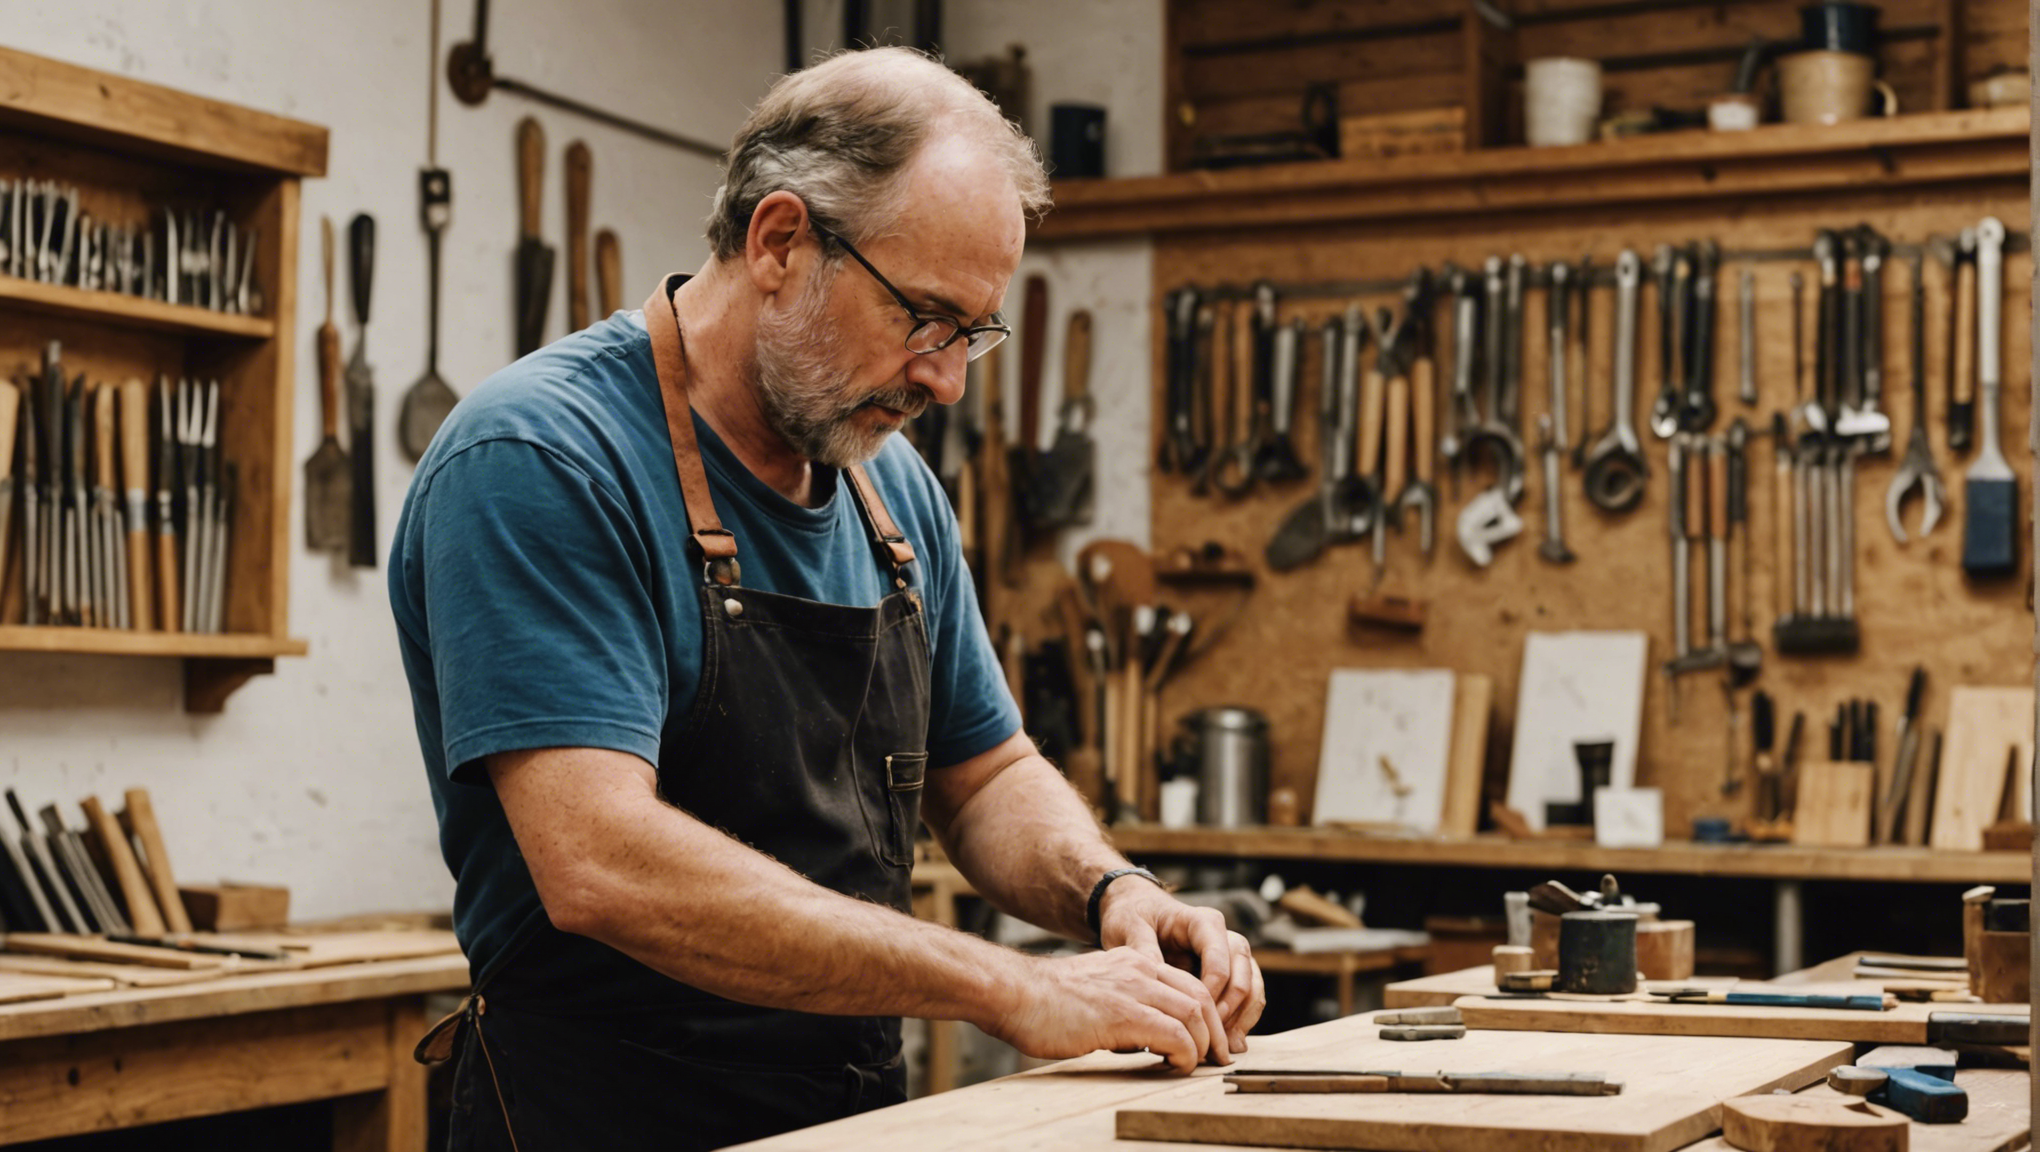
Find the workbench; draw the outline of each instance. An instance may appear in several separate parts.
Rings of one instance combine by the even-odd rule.
[[[334,1152],[423,1152],[427,1142],[426,1071],[411,1055],[428,1024],[424,1002],[429,994],[465,990],[469,976],[466,958],[457,954],[246,974],[166,987],[124,989],[0,1005],[0,1145],[318,1100],[333,1101]]]
[[[1098,1053],[745,1146],[746,1152],[891,1152],[903,1148],[970,1148],[977,1152],[1054,1149],[1063,1152],[1202,1152],[1250,1145],[1119,1139],[1120,1112],[1163,1112],[1188,1105],[1224,1112],[1216,1085],[1192,1083],[1221,1076],[1221,1069],[1204,1067],[1187,1079],[1155,1070],[1152,1056]],[[1646,1078],[1645,1063],[1666,1063],[1671,1049],[1705,1054],[1711,1063],[1695,1065],[1689,1082],[1700,1087],[1733,1063],[1722,1058],[1724,1044],[1809,1045],[1806,1041],[1741,1041],[1701,1037],[1570,1037],[1544,1033],[1472,1033],[1466,1042],[1384,1046],[1375,1036],[1370,1013],[1253,1039],[1241,1066],[1279,1066],[1312,1061],[1379,1060],[1384,1047],[1395,1048],[1404,1068],[1446,1067],[1466,1045],[1482,1044],[1489,1052],[1513,1052],[1520,1061],[1563,1060],[1567,1046],[1620,1039],[1635,1045],[1649,1057],[1621,1067],[1623,1077]],[[1971,1092],[1971,1117],[1960,1125],[1912,1126],[1914,1152],[1996,1152],[2025,1146],[2029,1123],[2027,1073],[2001,1069],[1963,1069],[1957,1080]],[[1530,1138],[1483,1138],[1434,1117],[1442,1110],[1493,1111],[1499,1098],[1428,1098],[1408,1106],[1434,1115],[1396,1130],[1393,1142],[1357,1144],[1320,1143],[1320,1147],[1460,1148],[1531,1146]],[[1685,1152],[1715,1152],[1726,1147],[1701,1118],[1676,1126]],[[1649,1143],[1618,1138],[1535,1144],[1547,1148],[1647,1148]],[[1832,1091],[1818,1083],[1819,1070],[1802,1070],[1786,1081],[1818,1096]],[[1528,1109],[1572,1110],[1581,1107],[1573,1098],[1539,1097]],[[1798,1062],[1805,1049],[1769,1047],[1769,1061]],[[1814,1054],[1816,1066],[1851,1050],[1841,1043]],[[1320,1097],[1300,1109],[1336,1107]],[[1725,1095],[1760,1091],[1755,1082]],[[1381,1096],[1359,1108],[1380,1110]]]

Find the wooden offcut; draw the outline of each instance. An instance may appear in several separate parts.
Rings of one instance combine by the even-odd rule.
[[[187,933],[194,929],[185,909],[171,867],[168,851],[147,790],[136,788],[125,791],[126,810],[121,814],[121,825],[140,840],[144,856],[140,863],[164,922],[170,932]]]
[[[1923,1044],[1928,1041],[1930,1016],[1951,1010],[1949,1004],[1905,1002],[1883,1012],[1736,1004],[1670,1003],[1641,993],[1624,998],[1559,997],[1543,1000],[1507,1000],[1471,995],[1455,1002],[1468,1026],[1472,1029],[1678,1036],[1715,1036],[1834,1040],[1884,1044]],[[2018,1014],[2030,1011],[2025,1005],[1992,1005],[1962,1008],[1986,1014]],[[1825,992],[1828,988],[1794,985],[1792,992]],[[1881,993],[1881,986],[1863,984],[1852,991]],[[1745,991],[1767,991],[1763,986],[1738,985]]]
[[[124,830],[95,796],[88,796],[80,802],[92,833],[96,837],[98,850],[111,866],[130,922],[135,932],[145,935],[160,935],[166,931],[166,926]]]
[[[1443,812],[1439,828],[1441,836],[1471,837],[1478,829],[1490,723],[1493,705],[1494,683],[1490,676],[1461,672],[1456,675],[1451,748],[1447,769]]]
[[[1887,1111],[1861,1100],[1844,1101],[1801,1095],[1764,1095],[1743,1097],[1727,1101],[1722,1106],[1723,1137],[1731,1147],[1750,1152],[1909,1152],[1909,1122],[1903,1114]]]
[[[1117,1112],[1116,1135],[1122,1139],[1308,1148],[1490,1152],[1493,1148],[1532,1146],[1551,1152],[1668,1152],[1712,1132],[1719,1103],[1734,1096],[1808,1084],[1852,1051],[1845,1043],[1688,1037],[1527,1036],[1472,1031],[1462,1040],[1424,1047],[1424,1071],[1600,1073],[1623,1084],[1620,1095],[1596,1097],[1526,1097],[1454,1095],[1279,1096],[1226,1094],[1221,1082],[1206,1076]],[[1402,1069],[1411,1059],[1408,1045],[1360,1039],[1341,1046],[1332,1063],[1293,1064],[1299,1068]],[[1279,1070],[1287,1063],[1256,1054],[1255,1066]]]
[[[1801,765],[1793,830],[1794,845],[1833,847],[1866,847],[1870,841],[1870,826],[1876,770],[1868,763],[1816,761]]]
[[[1996,822],[2004,805],[2007,778],[2016,782],[2010,805],[2014,814],[2032,811],[2025,784],[2033,760],[2035,699],[2032,687],[1977,687],[1964,685],[1953,688],[1949,697],[1949,715],[1936,792],[1930,842],[1936,850],[1981,850],[1984,828]],[[2017,766],[2008,773],[2008,761]]]
[[[1686,980],[1694,975],[1695,965],[1696,927],[1694,920],[1669,921],[1657,920],[1638,922],[1636,950],[1638,969],[1644,979],[1656,981]]]
[[[184,884],[179,887],[180,901],[196,928],[213,931],[232,931],[244,929],[280,927],[288,921],[289,889],[283,886],[222,882],[211,885]]]

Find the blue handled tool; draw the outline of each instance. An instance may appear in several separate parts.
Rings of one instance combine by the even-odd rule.
[[[1935,1124],[1960,1122],[1967,1116],[1968,1098],[1965,1090],[1954,1083],[1955,1067],[1951,1061],[1945,1064],[1917,1064],[1905,1066],[1840,1066],[1831,1070],[1827,1079],[1829,1086],[1844,1093],[1866,1097],[1872,1102],[1892,1108],[1921,1123]]]
[[[1675,1003],[1701,1003],[1877,1011],[1884,1011],[1896,1006],[1896,999],[1888,994],[1836,995],[1733,991],[1701,988],[1652,991],[1652,995],[1666,998]]]

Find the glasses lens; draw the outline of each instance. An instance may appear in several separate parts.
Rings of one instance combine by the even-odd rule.
[[[1009,333],[1002,329],[987,329],[973,334],[967,341],[967,359],[975,360],[1004,341]]]
[[[924,319],[909,335],[905,346],[916,354],[929,354],[940,350],[953,341],[960,328],[954,321],[941,318]]]

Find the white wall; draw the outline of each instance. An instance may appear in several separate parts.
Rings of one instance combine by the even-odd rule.
[[[299,551],[293,558],[291,621],[312,651],[238,691],[221,717],[186,716],[175,663],[0,653],[0,779],[33,805],[149,787],[181,878],[259,880],[289,885],[298,916],[448,906],[452,887],[441,863],[380,569],[360,573]],[[255,0],[192,0],[177,4],[74,0],[69,4],[16,6],[1,37],[10,46],[322,124],[332,131],[328,177],[305,183],[299,295],[306,318],[323,308],[316,221],[327,213],[341,231],[356,210],[377,216],[380,234],[369,346],[379,385],[378,500],[383,552],[410,474],[393,441],[397,397],[424,366],[424,241],[416,222],[416,170],[425,163],[429,12],[424,0],[367,0],[341,5]],[[713,164],[499,93],[478,109],[459,105],[441,88],[439,162],[453,172],[454,210],[446,245],[441,374],[462,391],[509,359],[515,209],[513,128],[520,116],[535,113],[547,130],[546,229],[555,246],[563,238],[561,151],[577,135],[594,150],[594,225],[615,227],[623,242],[627,306],[664,270],[695,268],[706,254],[699,226],[715,183]],[[726,141],[784,60],[778,4],[587,0],[572,7],[512,0],[493,4],[490,40],[499,72],[717,144]],[[949,0],[944,23],[951,59],[972,59],[1024,42],[1034,69],[1035,125],[1055,100],[1085,100],[1109,107],[1108,166],[1115,177],[1159,172],[1161,0]],[[1021,272],[1048,276],[1055,322],[1047,363],[1059,366],[1062,322],[1072,307],[1093,310],[1100,471],[1096,524],[1065,547],[1101,533],[1146,541],[1150,247],[1142,241],[1030,249]],[[312,321],[302,322],[298,354],[298,460],[317,443]],[[466,36],[471,8],[446,0],[441,50]],[[564,277],[556,277],[550,336],[564,328]],[[1044,411],[1052,412],[1060,373],[1052,368]]]
[[[288,884],[297,916],[450,906],[451,883],[441,863],[381,570],[357,572],[299,551],[292,559],[291,627],[312,649],[238,691],[221,717],[186,716],[175,662],[0,653],[0,780],[33,806],[59,800],[76,820],[77,799],[149,787],[181,878],[259,880]],[[76,0],[12,6],[0,40],[13,47],[317,123],[331,130],[329,176],[303,185],[296,466],[318,441],[313,331],[322,306],[317,219],[331,214],[341,235],[356,210],[376,215],[380,234],[369,346],[378,381],[378,521],[383,553],[411,472],[395,446],[396,399],[424,367],[424,239],[417,222],[416,171],[425,161],[430,6],[423,0],[355,0],[344,5],[272,0],[189,0],[174,4]],[[706,254],[700,228],[715,184],[714,164],[497,92],[480,109],[462,106],[441,88],[439,162],[453,172],[454,218],[446,239],[441,374],[462,392],[509,359],[515,234],[514,123],[534,113],[547,130],[546,233],[559,246],[564,232],[562,149],[584,138],[594,153],[593,225],[614,227],[622,240],[626,305],[640,299],[661,271],[696,268]],[[490,38],[498,72],[716,144],[725,143],[784,60],[779,5],[588,0],[572,5],[510,0],[493,4]],[[441,49],[466,36],[473,10],[464,0],[445,0]],[[564,274],[558,275],[549,336],[564,329]],[[290,538],[303,539],[296,507]]]
[[[1007,316],[1017,319],[1023,278],[1038,273],[1048,280],[1052,323],[1045,360],[1042,433],[1044,447],[1052,438],[1060,388],[1063,335],[1069,312],[1082,307],[1093,312],[1092,392],[1096,399],[1097,501],[1092,526],[1065,532],[1059,546],[1066,564],[1085,542],[1103,536],[1149,542],[1152,243],[1144,239],[1030,246],[1008,299]],[[1106,174],[1115,178],[1161,172],[1163,0],[947,0],[944,19],[945,53],[953,63],[1006,54],[1009,44],[1023,44],[1033,79],[1028,120],[1047,154],[1048,106],[1063,101],[1094,103],[1107,108]],[[1006,375],[1009,408],[1013,403],[1014,375]]]

